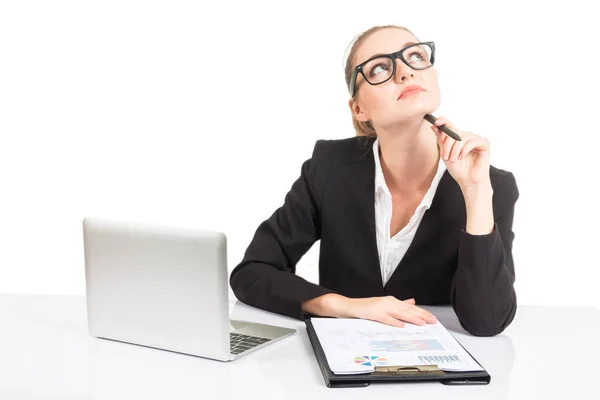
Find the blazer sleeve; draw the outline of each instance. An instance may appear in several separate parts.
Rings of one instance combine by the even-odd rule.
[[[512,230],[515,204],[520,195],[513,174],[509,173],[503,181],[494,191],[494,204],[495,222],[493,232],[486,235],[472,235],[463,230],[459,239],[458,265],[453,279],[451,291],[451,303],[463,328],[475,336],[493,336],[502,332],[513,320],[517,307],[516,294],[514,288],[515,274],[512,250],[514,235]]]
[[[303,163],[300,174],[285,197],[283,205],[279,208],[266,220],[259,225],[248,247],[242,260],[233,270],[230,277],[230,285],[237,299],[251,306],[299,319],[303,319],[302,302],[328,293],[332,291],[307,281],[295,274],[296,264],[300,259],[321,236],[320,211],[321,199],[328,172],[327,141],[319,140],[315,145],[311,158]]]

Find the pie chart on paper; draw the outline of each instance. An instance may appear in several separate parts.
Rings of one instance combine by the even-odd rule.
[[[354,358],[354,362],[363,366],[380,366],[387,365],[388,361],[386,358],[377,356],[357,356]]]

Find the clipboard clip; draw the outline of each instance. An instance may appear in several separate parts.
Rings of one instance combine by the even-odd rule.
[[[416,365],[414,366],[379,366],[375,367],[374,373],[380,375],[384,374],[389,375],[443,375],[444,371],[440,369],[437,365]]]

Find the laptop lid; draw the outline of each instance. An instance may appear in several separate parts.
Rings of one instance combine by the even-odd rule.
[[[84,218],[83,225],[86,289],[89,333],[94,336],[226,361],[229,356],[229,321],[226,237],[224,233],[204,230],[145,223],[94,218]]]

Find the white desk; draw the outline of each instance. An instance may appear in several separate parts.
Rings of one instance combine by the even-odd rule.
[[[503,334],[492,338],[477,338],[464,333],[450,307],[428,307],[455,336],[490,373],[493,379],[488,386],[445,386],[439,383],[375,384],[365,388],[330,389],[325,386],[302,322],[257,310],[236,302],[231,304],[232,319],[244,319],[296,328],[296,334],[230,363],[216,361],[91,337],[87,331],[85,301],[83,297],[65,296],[0,295],[0,399],[144,399],[300,399],[305,400],[328,399],[378,399],[392,395],[397,398],[488,399],[538,399],[572,397],[600,398],[596,381],[600,378],[594,370],[600,357],[600,312],[597,308],[521,306],[513,323]]]

